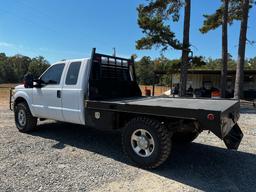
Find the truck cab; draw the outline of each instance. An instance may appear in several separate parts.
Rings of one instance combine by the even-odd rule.
[[[76,60],[67,60],[58,62],[49,67],[40,77],[41,84],[40,87],[34,87],[32,91],[32,101],[31,106],[34,116],[42,118],[52,119],[60,121],[81,124],[85,123],[83,112],[84,114],[84,98],[85,90],[87,90],[87,86],[88,76],[89,65],[90,59],[78,59]]]
[[[89,76],[88,72],[90,67],[90,59],[77,59],[75,60],[65,60],[52,64],[39,78],[36,83],[34,81],[34,86],[30,88],[26,88],[22,85],[16,87],[15,90],[16,94],[15,94],[13,99],[17,101],[17,99],[25,98],[28,106],[33,116],[40,118],[52,119],[60,121],[73,123],[80,124],[85,124],[84,113],[84,95],[88,85],[84,82],[88,82]]]

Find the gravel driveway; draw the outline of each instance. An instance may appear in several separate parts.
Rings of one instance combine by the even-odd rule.
[[[48,121],[40,123],[37,131],[29,134],[23,134],[18,132],[15,127],[13,117],[13,113],[1,106],[0,109],[0,191],[132,191],[207,191],[256,191],[256,109],[244,110],[239,121],[245,135],[238,152],[226,150],[223,142],[213,135],[206,132],[200,135],[198,139],[192,144],[185,146],[173,146],[171,158],[161,167],[152,171],[147,171],[139,169],[133,166],[127,161],[122,153],[120,135],[117,133],[107,133],[101,132],[75,125]]]

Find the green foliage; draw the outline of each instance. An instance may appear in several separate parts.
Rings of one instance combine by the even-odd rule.
[[[40,56],[39,57],[33,58],[29,66],[28,70],[32,75],[33,73],[34,78],[38,78],[42,73],[44,71],[49,67],[49,65],[48,61],[43,58],[45,57]]]
[[[148,85],[152,85],[154,82],[154,72],[162,72],[167,73],[162,75],[161,75],[159,80],[157,80],[160,84],[167,85],[165,84],[170,84],[171,80],[171,74],[179,71],[181,61],[178,59],[170,60],[163,56],[152,61],[150,57],[144,57],[140,60],[135,63],[136,73],[138,81],[139,84]]]
[[[256,57],[255,57],[253,58],[252,58],[248,60],[246,60],[245,65],[245,69],[249,69],[256,70]]]
[[[18,79],[16,73],[15,75],[15,71],[13,65],[10,65],[12,64],[8,62],[6,63],[2,62],[4,61],[0,61],[0,83],[4,83],[8,82],[9,83],[13,83],[18,82]]]
[[[138,14],[138,24],[145,36],[136,42],[136,49],[151,49],[154,45],[158,48],[161,47],[164,51],[170,47],[176,49],[182,49],[182,45],[176,38],[174,32],[171,31],[170,25],[166,24],[171,19],[175,22],[179,20],[179,10],[183,5],[183,1],[179,0],[151,0],[148,5],[141,5],[137,8]]]
[[[135,63],[136,70],[136,74],[138,79],[138,83],[140,84],[147,85],[152,85],[154,82],[154,73],[155,71],[160,72],[164,72],[167,74],[161,75],[160,74],[160,78],[157,84],[166,85],[164,86],[169,86],[171,82],[171,74],[175,74],[179,73],[180,66],[181,60],[179,59],[170,60],[166,58],[163,56],[160,57],[153,60],[149,57],[144,57],[140,60]],[[221,70],[222,66],[222,60],[220,59],[214,59],[210,58],[206,59],[201,56],[197,56],[190,59],[189,68],[191,70]],[[255,70],[256,68],[256,57],[255,57],[245,61],[245,69],[251,69]],[[228,61],[228,70],[235,70],[236,68],[236,61],[234,60],[230,57]]]
[[[209,32],[210,30],[214,30],[223,24],[223,19],[222,19],[224,11],[224,7],[222,3],[222,6],[216,10],[213,14],[207,14],[203,15],[205,19],[203,23],[203,25],[200,29],[199,28],[200,32],[205,33]],[[228,24],[232,24],[234,20],[241,20],[242,18],[242,1],[240,0],[229,0],[228,22]],[[251,8],[254,1],[252,0],[250,0],[250,8]],[[223,0],[222,1],[223,3]]]
[[[0,83],[13,83],[22,82],[24,76],[29,70],[36,77],[38,77],[49,65],[48,61],[47,61],[42,57],[40,56],[32,59],[26,56],[21,55],[17,55],[9,57],[7,57],[4,53],[0,53]]]
[[[139,62],[135,62],[136,71],[138,83],[142,84],[147,85],[153,84],[154,80],[154,65],[150,57],[143,57]]]
[[[21,55],[14,55],[16,56],[9,57],[8,60],[9,65],[12,65],[14,70],[14,72],[16,75],[17,81],[20,82],[24,79],[23,78],[24,74],[28,71],[29,63],[30,65],[31,59],[29,57]]]
[[[221,70],[222,68],[222,59],[217,59],[207,58],[209,59],[205,59],[205,65],[195,65],[191,68],[193,69],[206,70]],[[228,62],[227,67],[228,65],[228,70],[235,70],[236,66],[236,61],[232,59],[229,59]]]

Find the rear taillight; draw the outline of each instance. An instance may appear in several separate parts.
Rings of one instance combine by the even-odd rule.
[[[211,113],[207,115],[207,119],[211,121],[213,121],[215,118],[214,114]]]

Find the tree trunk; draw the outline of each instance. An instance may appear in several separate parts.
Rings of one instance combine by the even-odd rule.
[[[183,41],[183,45],[182,56],[181,69],[180,80],[181,84],[180,89],[180,96],[185,96],[186,94],[187,75],[187,69],[189,58],[188,59],[189,53],[189,49],[190,45],[189,43],[190,25],[190,20],[191,4],[191,0],[185,0],[185,7],[184,18],[184,22]]]
[[[226,93],[227,79],[227,72],[228,54],[228,40],[227,38],[228,34],[227,30],[228,22],[228,14],[229,4],[229,0],[224,0],[224,11],[223,15],[222,30],[222,62],[221,79],[221,97],[224,98],[226,97]]]
[[[243,0],[242,11],[242,17],[240,29],[239,45],[238,52],[238,56],[236,72],[235,88],[234,97],[235,99],[239,99],[243,97],[243,90],[244,72],[244,66],[245,54],[247,35],[247,28],[248,20],[249,4],[249,0]]]

